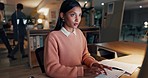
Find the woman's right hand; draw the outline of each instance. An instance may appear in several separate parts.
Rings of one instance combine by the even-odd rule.
[[[96,63],[95,63],[89,68],[84,70],[85,75],[89,75],[98,76],[99,74],[103,74],[107,75],[106,70],[105,72],[105,68],[111,70],[112,70],[112,68],[102,64]]]

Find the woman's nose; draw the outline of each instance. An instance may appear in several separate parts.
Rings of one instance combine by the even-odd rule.
[[[77,15],[75,18],[76,23],[77,21],[78,23],[79,18]]]

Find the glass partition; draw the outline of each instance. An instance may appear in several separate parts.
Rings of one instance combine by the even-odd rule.
[[[147,34],[146,34],[148,30],[147,21],[148,23],[148,8],[137,8],[133,9],[125,9],[124,12],[123,22],[122,27],[121,36],[120,40],[123,40],[137,42],[141,42],[146,43],[147,39]]]

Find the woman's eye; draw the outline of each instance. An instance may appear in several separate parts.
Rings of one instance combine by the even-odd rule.
[[[70,16],[74,16],[76,14],[70,14]]]

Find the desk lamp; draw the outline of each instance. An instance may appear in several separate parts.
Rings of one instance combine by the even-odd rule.
[[[43,29],[43,26],[42,21],[44,20],[41,19],[36,20],[38,21],[37,29],[38,28],[39,29]]]

